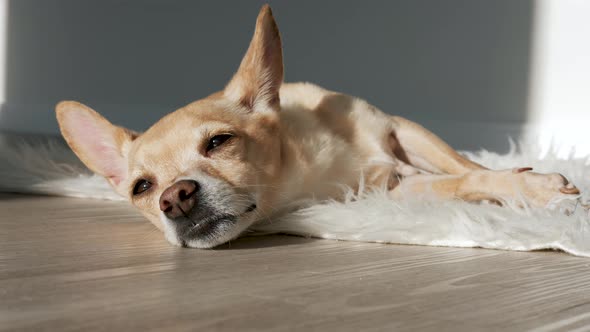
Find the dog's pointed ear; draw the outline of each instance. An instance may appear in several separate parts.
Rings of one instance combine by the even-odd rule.
[[[62,101],[56,107],[56,114],[62,135],[70,147],[84,164],[94,172],[105,177],[120,194],[125,195],[119,186],[126,178],[128,170],[128,162],[127,155],[132,141],[139,135],[124,128],[115,126],[92,109],[80,103],[72,101]]]
[[[237,72],[224,90],[224,95],[228,98],[245,106],[255,111],[261,111],[270,109],[278,111],[280,107],[279,90],[283,80],[283,64],[281,40],[278,28],[269,5],[264,5],[259,13],[253,38]]]

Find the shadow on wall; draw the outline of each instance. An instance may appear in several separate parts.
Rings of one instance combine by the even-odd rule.
[[[386,112],[400,115],[422,123],[458,149],[485,148],[504,152],[508,148],[507,134],[518,137],[520,125],[526,121],[531,33],[534,8],[532,1],[409,0],[405,1],[271,1],[283,37],[287,81],[310,81],[331,89],[362,97]],[[250,39],[257,13],[263,1],[245,1],[139,0],[122,2],[117,0],[57,0],[51,1],[9,0],[8,16],[6,98],[0,117],[0,129],[36,133],[58,133],[52,109],[58,100],[73,99],[86,103],[105,115],[113,122],[142,131],[163,115],[187,103],[221,89],[237,67]]]

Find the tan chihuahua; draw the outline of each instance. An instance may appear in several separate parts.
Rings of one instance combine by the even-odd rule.
[[[436,136],[419,125],[402,118],[385,114],[361,99],[330,91],[308,83],[283,84],[283,68],[281,38],[270,8],[264,5],[259,14],[253,38],[236,74],[222,91],[188,105],[164,117],[142,134],[113,125],[90,108],[77,102],[65,101],[57,105],[57,118],[64,138],[80,159],[93,171],[105,177],[117,192],[125,197],[162,231],[171,244],[201,248],[209,248],[236,238],[255,222],[277,216],[298,207],[297,203],[309,199],[322,200],[343,198],[343,186],[358,189],[361,178],[367,186],[388,188],[393,200],[409,194],[470,201],[488,200],[502,204],[518,204],[524,201],[532,206],[543,207],[562,199],[576,199],[580,191],[559,174],[537,174],[526,168],[498,171],[490,170],[463,157]]]

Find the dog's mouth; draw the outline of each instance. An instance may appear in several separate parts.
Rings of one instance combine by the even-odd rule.
[[[211,239],[221,235],[231,229],[235,224],[239,218],[257,209],[257,204],[251,204],[243,213],[234,215],[235,214],[224,214],[210,215],[204,218],[197,220],[191,220],[184,229],[177,229],[178,235],[181,242],[182,246],[186,247],[188,242],[195,239]]]

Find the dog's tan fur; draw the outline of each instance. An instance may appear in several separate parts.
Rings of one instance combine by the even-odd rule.
[[[283,84],[282,50],[279,32],[269,7],[265,5],[260,12],[251,44],[237,72],[223,91],[188,105],[164,117],[141,135],[113,125],[88,107],[73,101],[60,102],[57,107],[57,117],[64,137],[73,150],[90,169],[108,179],[118,193],[128,198],[151,222],[164,231],[172,243],[196,247],[211,247],[234,238],[254,222],[278,215],[298,206],[298,202],[312,198],[319,200],[342,198],[343,186],[357,189],[361,178],[367,186],[386,186],[394,199],[407,195],[431,195],[448,199],[456,198],[473,201],[488,200],[501,203],[515,202],[522,198],[536,206],[545,206],[558,197],[574,197],[579,191],[559,174],[536,174],[524,169],[492,171],[464,158],[436,136],[417,124],[399,117],[387,115],[360,99],[323,89],[308,83]],[[180,238],[158,203],[163,192],[182,179],[192,179],[212,184],[203,195],[215,196],[220,205],[214,209],[228,209],[238,220],[221,231],[198,238]],[[221,134],[232,134],[231,138],[216,149],[207,152],[207,145],[211,138]],[[149,180],[153,187],[143,193],[133,196],[132,191],[139,178]],[[244,212],[244,201],[255,202],[256,210]],[[194,208],[199,209],[199,201]]]

